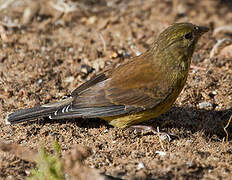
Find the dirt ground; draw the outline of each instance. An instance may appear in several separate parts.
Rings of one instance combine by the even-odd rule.
[[[52,144],[55,139],[60,143],[63,153],[67,152],[74,146],[88,147],[92,152],[84,161],[84,166],[97,169],[101,174],[110,179],[232,179],[232,147],[231,124],[227,129],[229,133],[229,142],[225,142],[226,133],[223,129],[232,115],[232,4],[230,0],[172,0],[129,0],[125,1],[121,0],[54,1],[56,0],[39,1],[17,0],[3,8],[4,0],[0,5],[1,39],[0,66],[0,141],[8,144],[12,143],[36,151],[42,143],[52,153]],[[197,49],[192,58],[192,67],[185,87],[173,107],[166,113],[145,123],[157,127],[162,131],[176,134],[180,138],[174,138],[169,142],[158,135],[137,133],[132,130],[113,128],[100,119],[75,119],[67,121],[51,121],[46,119],[14,125],[5,125],[5,118],[7,114],[19,108],[23,108],[58,100],[100,71],[114,63],[119,63],[126,59],[144,52],[161,31],[174,22],[190,22],[200,25],[208,26],[211,30],[200,39]],[[35,163],[14,154],[0,150],[0,179],[24,179],[30,175],[30,169],[35,168]],[[88,169],[82,177],[84,179],[95,179],[87,177]]]

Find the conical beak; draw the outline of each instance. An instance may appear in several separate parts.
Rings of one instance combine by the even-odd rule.
[[[197,26],[197,32],[201,35],[202,35],[210,30],[209,29],[208,27],[201,26]]]

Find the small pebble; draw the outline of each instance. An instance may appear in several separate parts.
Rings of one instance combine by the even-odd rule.
[[[117,58],[118,56],[119,55],[115,52],[112,54],[111,54],[110,58]]]
[[[140,162],[137,167],[137,170],[143,169],[144,168],[144,164],[141,162]]]
[[[209,107],[210,107],[214,106],[210,103],[208,102],[202,102],[200,103],[199,104],[199,108],[202,109]]]
[[[93,71],[93,68],[90,66],[86,64],[82,64],[81,67],[81,72],[88,75],[90,73]]]
[[[212,91],[213,96],[214,95],[217,95],[217,92],[216,91]]]
[[[41,49],[42,52],[45,52],[46,51],[46,47],[44,46],[42,46]]]
[[[40,79],[36,82],[39,84],[41,84],[43,81],[43,79]]]
[[[166,152],[162,151],[156,151],[155,153],[162,157],[166,156]]]
[[[63,80],[67,83],[70,83],[74,81],[74,77],[72,76],[70,76],[66,78]]]
[[[69,48],[68,50],[69,52],[73,52],[73,48]]]

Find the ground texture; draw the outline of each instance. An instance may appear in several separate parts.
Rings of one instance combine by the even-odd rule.
[[[0,164],[0,179],[23,179],[30,174],[30,169],[35,168],[35,163],[28,158],[18,154],[6,152],[7,144],[13,143],[16,149],[21,147],[33,151],[38,149],[40,145],[44,144],[48,151],[52,151],[52,144],[55,139],[61,144],[62,154],[69,152],[71,148],[81,148],[80,152],[85,154],[83,162],[84,170],[80,172],[81,177],[70,172],[77,179],[94,179],[99,172],[109,179],[232,179],[232,162],[231,125],[227,128],[229,135],[229,142],[225,141],[226,134],[223,128],[225,127],[232,114],[232,3],[228,0],[187,0],[148,0],[144,1],[136,0],[121,1],[117,0],[106,1],[102,0],[72,1],[35,1],[18,0],[1,9],[0,14],[1,25],[0,76],[0,135],[1,139]],[[56,121],[42,120],[15,125],[5,125],[5,118],[7,114],[19,108],[30,107],[60,99],[84,82],[113,63],[118,63],[145,51],[158,34],[174,22],[189,22],[210,27],[211,31],[202,37],[192,59],[192,67],[185,87],[173,107],[163,115],[146,123],[166,132],[173,133],[180,137],[169,141],[157,135],[136,133],[128,128],[123,130],[108,126],[104,121],[97,119],[75,119],[68,121]],[[91,151],[86,156],[85,151]],[[2,1],[1,7],[6,2]],[[96,169],[98,173],[92,171]]]

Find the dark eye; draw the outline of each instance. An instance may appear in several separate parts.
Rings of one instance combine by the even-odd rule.
[[[196,30],[198,30],[200,29],[196,26],[195,25],[194,30],[198,31]]]
[[[192,39],[192,37],[193,37],[191,32],[184,35],[185,40],[186,39]]]

